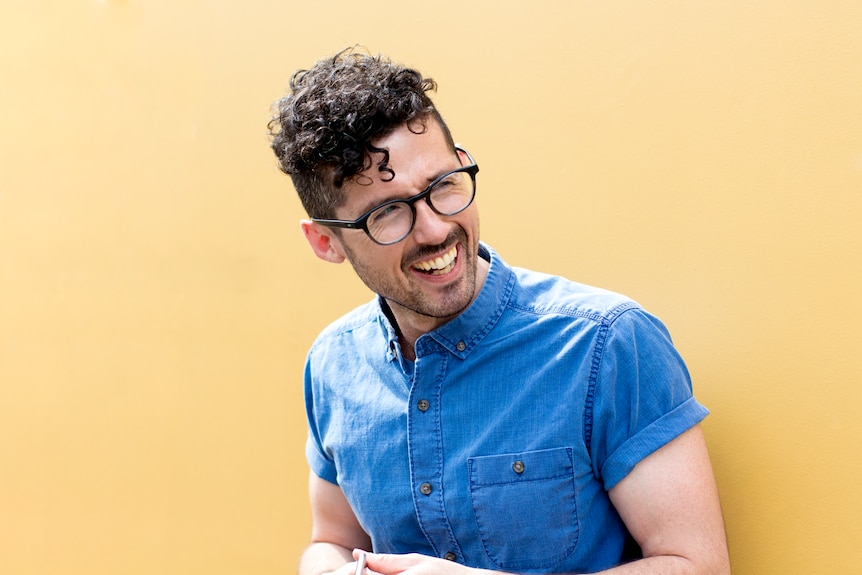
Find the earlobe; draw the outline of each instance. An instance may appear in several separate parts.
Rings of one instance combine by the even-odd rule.
[[[317,257],[325,261],[332,263],[341,263],[345,260],[345,256],[338,243],[338,239],[334,237],[332,231],[309,220],[301,220],[300,225],[303,234]]]

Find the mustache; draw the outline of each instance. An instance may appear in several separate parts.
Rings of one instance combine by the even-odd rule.
[[[466,239],[466,233],[460,228],[452,231],[443,243],[435,245],[418,246],[409,253],[405,255],[404,261],[413,261],[422,260],[438,254],[442,251],[446,250],[448,246],[460,242],[464,243]]]

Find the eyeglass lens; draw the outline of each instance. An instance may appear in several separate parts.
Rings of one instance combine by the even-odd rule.
[[[414,210],[407,201],[397,201],[385,205],[370,214],[367,221],[368,232],[374,240],[384,244],[398,242],[409,234],[413,226]],[[465,209],[472,201],[474,194],[474,187],[472,178],[469,173],[463,171],[450,174],[435,184],[427,196],[433,209],[441,215],[453,215]]]

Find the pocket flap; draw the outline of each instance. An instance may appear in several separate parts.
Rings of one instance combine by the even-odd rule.
[[[470,481],[473,486],[493,485],[524,481],[548,479],[573,475],[572,448],[554,448],[543,450],[518,453],[474,457],[469,459]]]

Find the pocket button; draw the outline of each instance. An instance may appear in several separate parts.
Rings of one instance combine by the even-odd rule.
[[[525,466],[523,462],[519,460],[513,463],[512,468],[517,474],[521,474],[525,471]]]

